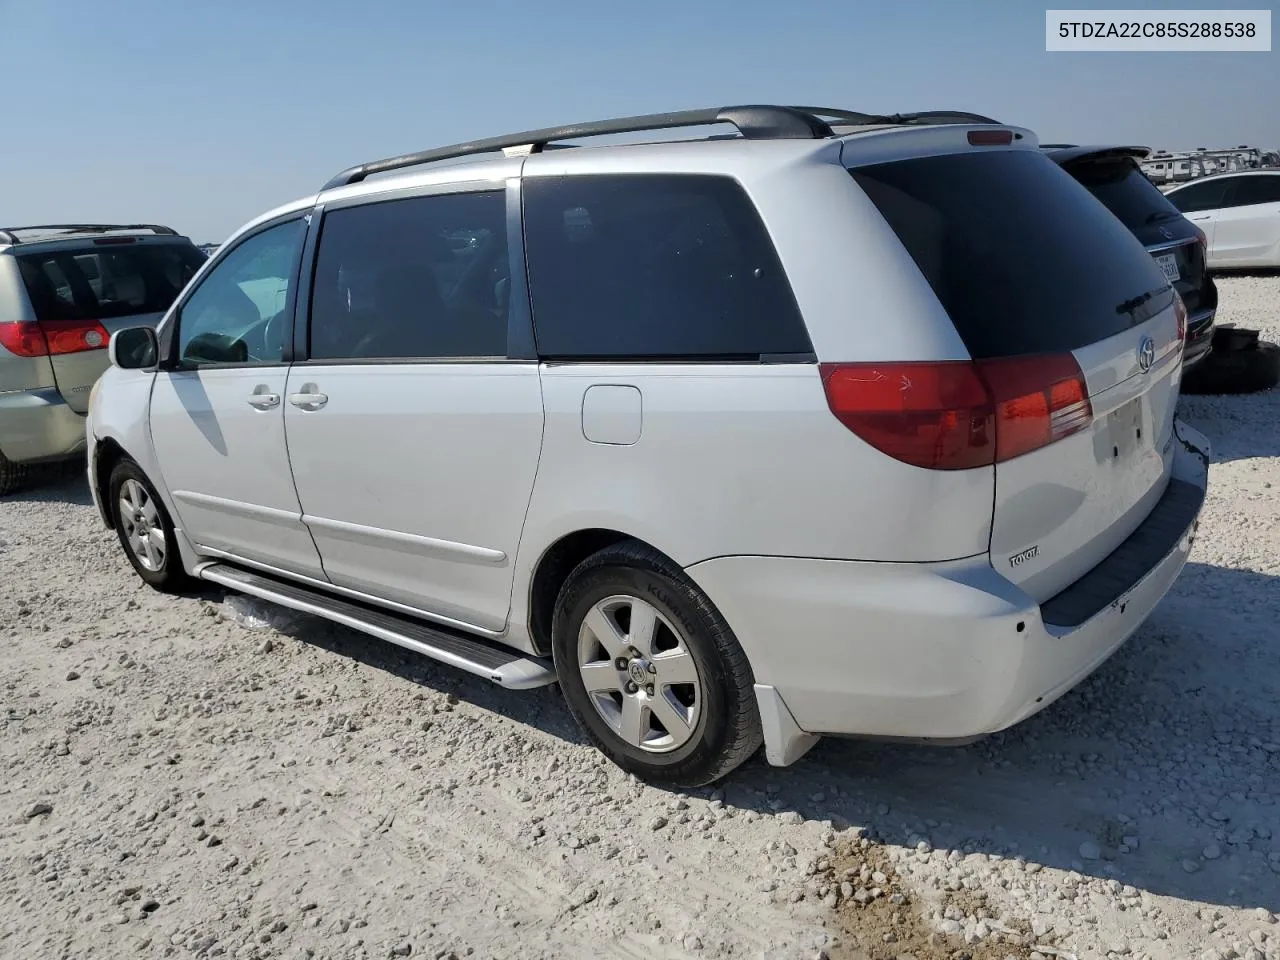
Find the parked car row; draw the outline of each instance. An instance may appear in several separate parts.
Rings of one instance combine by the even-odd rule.
[[[1032,131],[961,113],[879,116],[816,108],[749,106],[640,117],[522,133],[361,165],[243,227],[197,272],[159,324],[116,331],[88,410],[89,480],[95,501],[141,579],[165,591],[197,578],[350,626],[514,689],[557,683],[586,735],[618,765],[650,780],[688,786],[722,778],[764,744],[769,763],[791,764],[823,734],[962,742],[1005,728],[1046,707],[1093,670],[1136,629],[1183,568],[1206,491],[1207,442],[1175,417],[1191,301],[1197,318],[1213,308],[1198,235],[1133,179],[1130,152],[1045,154]],[[594,135],[695,128],[728,123],[737,136],[594,147]],[[1148,231],[1178,230],[1164,249]]]

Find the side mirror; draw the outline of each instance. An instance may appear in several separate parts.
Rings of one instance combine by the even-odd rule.
[[[137,326],[119,330],[112,334],[108,346],[108,356],[111,364],[122,369],[141,369],[153,366],[157,363],[159,353],[156,333],[151,327]]]

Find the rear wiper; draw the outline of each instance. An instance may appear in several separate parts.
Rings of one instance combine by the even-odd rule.
[[[1144,225],[1149,225],[1158,221],[1173,218],[1179,215],[1176,211],[1154,211],[1145,218]]]
[[[1160,287],[1146,292],[1131,299],[1123,302],[1117,306],[1116,311],[1119,314],[1132,314],[1158,294],[1164,291],[1168,287]]]

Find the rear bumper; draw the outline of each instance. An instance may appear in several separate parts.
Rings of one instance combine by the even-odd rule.
[[[85,448],[85,417],[68,406],[55,387],[0,392],[0,451],[11,461],[21,463],[67,459],[83,452]]]
[[[1206,486],[1207,440],[1180,424],[1179,433],[1191,443],[1176,455],[1174,496],[1183,498],[1178,512],[1159,506],[1130,539],[1080,582],[1088,589],[1064,600],[1070,590],[1041,606],[993,569],[986,556],[938,564],[881,563],[766,557],[727,557],[696,564],[687,571],[717,605],[735,631],[754,669],[769,761],[778,765],[794,761],[820,735],[951,741],[971,739],[1009,727],[1043,709],[1089,675],[1137,629],[1169,589],[1186,562]],[[1098,592],[1110,584],[1114,591],[1099,604]]]

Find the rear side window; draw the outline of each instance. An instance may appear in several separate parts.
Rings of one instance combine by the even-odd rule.
[[[191,244],[111,243],[78,250],[34,251],[17,255],[21,273],[37,318],[42,321],[93,319],[106,320],[165,311],[207,258]]]
[[[311,359],[396,359],[506,356],[510,279],[506,232],[506,203],[503,191],[405,198],[334,210],[325,214],[319,243],[311,308],[310,353]]]
[[[1228,178],[1190,185],[1170,193],[1167,198],[1183,213],[1219,209],[1224,206],[1224,199],[1228,186],[1232,181]]]
[[[857,168],[851,174],[891,226],[928,281],[974,359],[1068,352],[1117,334],[1168,306],[1173,296],[1162,273],[1131,232],[1049,158],[1029,150],[1010,150],[927,157]]]
[[[1242,206],[1280,202],[1280,175],[1255,175],[1240,178],[1237,184],[1232,201],[1232,206]]]
[[[693,175],[594,175],[529,179],[523,183],[527,265],[538,349],[542,356],[563,359],[766,359],[771,355],[810,355],[812,348],[784,272],[760,218],[739,184],[725,177]]]
[[[1071,164],[1064,168],[1133,232],[1156,222],[1180,216],[1178,209],[1152,184],[1130,158],[1115,160],[1084,161]]]

